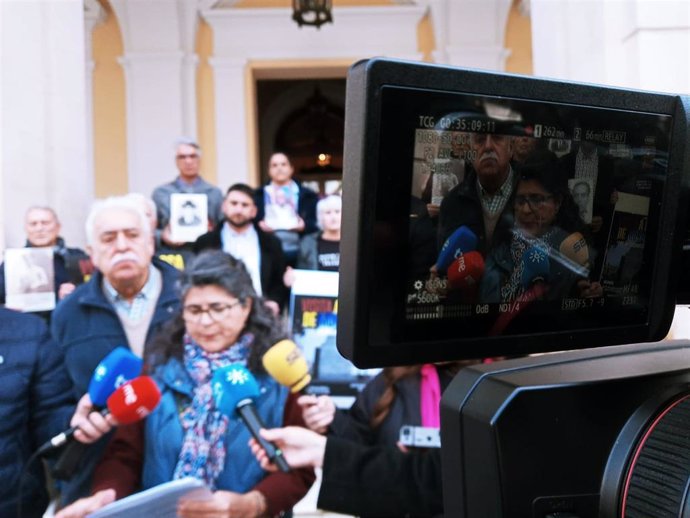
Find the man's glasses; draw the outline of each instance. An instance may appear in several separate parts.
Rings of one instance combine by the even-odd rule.
[[[199,158],[199,155],[195,153],[190,153],[192,154],[177,154],[176,157],[179,160],[191,159],[194,160]]]
[[[541,208],[545,206],[547,202],[553,198],[553,195],[533,194],[526,195],[516,195],[514,201],[515,207],[522,207],[526,204],[528,204],[530,208]]]
[[[218,322],[223,320],[228,317],[233,308],[242,304],[240,301],[236,301],[230,304],[220,303],[213,303],[205,308],[199,305],[192,304],[183,307],[182,316],[186,322],[198,323],[202,320],[202,315],[206,313],[213,321]]]

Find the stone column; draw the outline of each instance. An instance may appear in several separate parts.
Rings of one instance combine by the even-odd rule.
[[[180,135],[196,138],[196,77],[197,57],[194,51],[198,22],[196,1],[175,0],[163,2],[156,0],[111,0],[122,33],[125,52],[120,62],[125,70],[127,125],[128,181],[130,191],[136,191],[149,195],[156,186],[176,177],[173,142]]]
[[[0,183],[2,223],[4,247],[22,246],[24,242],[23,216],[28,205],[43,204],[54,207],[62,222],[63,234],[69,244],[83,245],[85,241],[83,224],[93,193],[93,179],[89,172],[89,154],[86,129],[87,111],[86,97],[84,3],[80,0],[61,1],[38,0],[29,2],[16,1],[0,2],[1,75],[2,93],[0,97],[1,156]]]

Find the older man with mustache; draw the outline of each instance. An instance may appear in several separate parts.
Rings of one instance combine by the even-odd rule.
[[[88,282],[78,287],[72,295],[60,303],[54,312],[51,328],[53,337],[63,351],[66,365],[78,397],[86,392],[95,367],[110,351],[119,346],[127,347],[139,356],[143,355],[144,345],[160,326],[177,313],[180,305],[177,289],[178,271],[168,264],[155,258],[152,230],[141,204],[129,196],[109,198],[95,202],[86,221],[87,250],[97,270]],[[89,493],[91,469],[100,455],[104,441],[99,441],[85,456],[76,475],[63,489],[63,501],[68,502]]]
[[[513,152],[513,137],[501,134],[473,133],[471,137],[471,148],[474,157],[472,167],[462,182],[448,193],[441,204],[439,220],[439,248],[458,227],[465,225],[475,233],[478,239],[477,249],[485,256],[494,242],[500,240],[503,235],[510,232],[513,225],[511,200],[514,191],[515,175],[511,166],[511,160]]]

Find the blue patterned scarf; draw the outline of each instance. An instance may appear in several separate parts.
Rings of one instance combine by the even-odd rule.
[[[172,479],[178,479],[190,476],[204,481],[214,491],[215,483],[225,464],[226,450],[224,441],[228,426],[229,418],[216,409],[210,381],[215,370],[234,363],[246,364],[253,338],[252,334],[242,335],[236,344],[220,352],[214,353],[207,352],[193,340],[187,333],[183,338],[184,348],[184,367],[195,383],[192,403],[180,413],[180,419],[184,432],[184,436],[178,462]]]

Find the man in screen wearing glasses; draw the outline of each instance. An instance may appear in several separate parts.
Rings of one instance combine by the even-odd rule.
[[[98,200],[94,203],[86,220],[87,250],[97,270],[87,283],[83,284],[59,304],[53,314],[51,333],[64,355],[67,369],[78,397],[86,393],[95,368],[104,357],[118,346],[126,347],[142,357],[145,343],[162,325],[176,315],[181,305],[177,289],[179,271],[172,266],[154,257],[154,246],[151,226],[140,201],[130,196],[122,196]],[[87,451],[69,483],[63,485],[63,502],[68,503],[89,493],[91,473],[107,440],[98,442]]]
[[[205,194],[207,199],[208,225],[209,229],[221,221],[223,217],[222,208],[223,196],[220,189],[206,181],[200,176],[201,154],[201,148],[197,142],[187,137],[180,137],[175,143],[175,163],[179,173],[176,179],[158,187],[153,191],[152,196],[157,208],[157,217],[158,225],[156,233],[156,238],[160,245],[174,250],[187,252],[188,257],[191,252],[191,243],[180,242],[173,240],[170,227],[171,205],[171,195],[175,193],[194,194]]]
[[[464,181],[450,191],[443,200],[441,204],[439,222],[439,248],[460,226],[466,226],[477,238],[477,250],[484,255],[489,251],[497,236],[509,232],[512,227],[512,207],[510,201],[513,195],[515,180],[515,174],[511,165],[513,150],[513,137],[508,135],[485,133],[472,133],[470,137],[471,149],[473,153],[472,170],[467,172]]]

